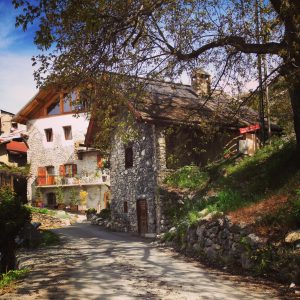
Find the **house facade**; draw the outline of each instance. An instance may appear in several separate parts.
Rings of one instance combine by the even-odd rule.
[[[259,116],[249,108],[242,109],[237,117],[230,117],[232,112],[228,107],[228,99],[222,94],[213,95],[211,99],[206,99],[210,92],[210,75],[201,70],[192,74],[192,86],[158,81],[151,81],[146,87],[147,95],[138,101],[128,104],[128,113],[134,116],[134,123],[125,129],[126,133],[134,131],[134,137],[129,141],[122,138],[122,129],[116,129],[112,141],[110,158],[111,190],[111,210],[114,228],[118,230],[136,232],[145,236],[152,236],[165,230],[164,223],[165,200],[161,194],[160,188],[166,175],[171,169],[190,164],[203,165],[221,156],[238,152],[240,140],[249,140],[249,132],[246,136],[240,133],[240,129],[256,123]],[[87,140],[91,141],[93,134],[98,129],[91,122],[89,130],[90,135]],[[251,139],[256,143],[258,139],[257,132],[252,132]],[[243,153],[246,153],[245,143],[243,143]],[[211,139],[206,138],[211,135]]]
[[[63,202],[68,206],[73,200],[73,204],[79,204],[81,191],[87,192],[86,208],[94,208],[99,211],[107,206],[109,187],[110,183],[108,170],[103,170],[102,160],[96,149],[86,148],[84,145],[85,136],[89,122],[89,118],[84,101],[75,107],[72,98],[79,97],[79,93],[75,92],[69,93],[63,93],[50,88],[49,90],[40,90],[20,111],[15,117],[14,120],[21,123],[26,124],[28,137],[27,142],[29,147],[27,160],[30,165],[30,177],[27,182],[28,194],[27,196],[30,203],[41,202],[43,206],[54,207],[58,206],[58,192],[63,193]]]
[[[25,130],[26,126],[16,123],[12,121],[14,114],[0,109],[0,127],[1,131],[0,136],[0,187],[8,187],[16,193],[16,197],[18,197],[23,203],[27,203],[26,193],[27,195],[27,190],[26,177],[24,168],[27,163],[27,153],[28,149],[27,145],[24,140],[26,134]]]

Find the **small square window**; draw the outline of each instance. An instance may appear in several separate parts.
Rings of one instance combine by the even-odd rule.
[[[64,132],[65,140],[72,140],[72,130],[71,126],[65,126],[64,128],[63,126]]]
[[[124,201],[124,213],[128,213],[128,205],[127,201]]]
[[[133,147],[131,146],[125,148],[125,167],[126,169],[129,168],[133,167]]]
[[[52,128],[48,128],[50,129],[45,129],[45,134],[47,143],[48,142],[52,142],[53,140],[53,133]]]

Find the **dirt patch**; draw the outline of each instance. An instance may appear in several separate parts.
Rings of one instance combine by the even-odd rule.
[[[32,222],[37,222],[41,223],[40,229],[51,229],[64,227],[68,225],[70,225],[70,221],[67,219],[65,220],[51,216],[50,215],[33,212],[32,215]]]
[[[261,201],[257,203],[253,203],[253,204],[247,207],[241,208],[235,211],[228,214],[232,222],[236,224],[242,224],[240,223],[249,224],[253,224],[255,223],[257,219],[261,217],[267,213],[269,214],[278,211],[278,210],[286,205],[288,201],[288,196],[286,195],[276,195],[271,197],[270,197]]]

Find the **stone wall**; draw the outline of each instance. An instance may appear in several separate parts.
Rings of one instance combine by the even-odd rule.
[[[293,247],[281,245],[276,247],[265,238],[261,238],[254,233],[252,226],[246,226],[233,224],[227,217],[219,213],[210,213],[203,217],[195,224],[189,227],[184,231],[172,227],[164,237],[168,242],[185,251],[186,254],[200,258],[200,260],[236,270],[257,274],[271,276],[280,281],[295,282],[299,282],[300,278],[300,258]]]
[[[157,186],[156,181],[156,173],[157,169],[156,162],[156,153],[155,130],[155,126],[143,123],[138,123],[134,129],[137,138],[132,141],[133,153],[133,167],[125,169],[125,145],[123,141],[121,133],[116,133],[111,154],[111,168],[110,172],[111,178],[111,192],[112,197],[111,204],[112,216],[115,228],[119,230],[137,232],[138,230],[137,210],[136,208],[138,199],[147,199],[148,219],[148,233],[156,233],[156,209],[155,205],[156,191]],[[128,213],[124,212],[124,202],[127,201]]]

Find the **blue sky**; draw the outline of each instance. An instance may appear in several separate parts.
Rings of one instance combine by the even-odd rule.
[[[31,65],[31,57],[39,52],[33,42],[34,32],[34,26],[32,26],[25,32],[20,28],[15,28],[15,18],[18,13],[14,8],[10,0],[0,0],[0,109],[9,111],[16,114],[22,107],[36,92],[36,85],[34,81],[33,74],[34,69]]]

